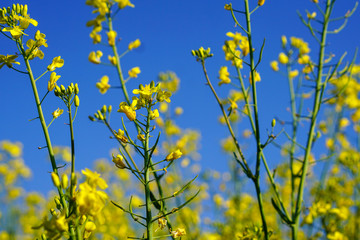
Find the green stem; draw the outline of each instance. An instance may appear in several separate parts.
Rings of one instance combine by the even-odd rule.
[[[144,163],[145,187],[146,210],[146,216],[147,236],[147,240],[152,240],[153,238],[153,225],[152,220],[151,205],[152,203],[150,197],[150,185],[149,187],[150,181],[150,168],[151,160],[149,154],[149,148],[150,128],[150,108],[149,106],[148,110],[146,126],[145,139],[145,143],[144,156],[145,154]]]
[[[249,8],[248,0],[244,0],[245,6],[246,18],[247,30],[247,34],[249,45],[250,53],[250,66],[252,82],[252,86],[253,108],[254,113],[255,129],[256,129],[255,134],[257,146],[257,153],[256,162],[255,177],[253,180],[256,188],[257,196],[263,227],[264,235],[266,240],[270,239],[269,238],[267,225],[265,217],[264,209],[262,200],[262,196],[259,183],[260,177],[260,169],[262,152],[262,148],[260,136],[260,132],[258,112],[257,95],[256,89],[255,72],[254,55],[252,43],[252,38],[250,13]]]
[[[306,149],[302,169],[301,176],[295,208],[295,212],[293,212],[293,217],[294,223],[292,226],[292,239],[297,240],[299,231],[301,210],[303,198],[306,179],[309,163],[309,159],[311,152],[313,142],[314,138],[314,132],[316,124],[317,116],[320,109],[321,101],[321,96],[320,98],[322,87],[322,76],[324,60],[327,31],[332,7],[331,0],[327,0],[326,7],[325,15],[324,16],[323,27],[321,35],[320,54],[319,52],[318,69],[316,83],[316,87],[314,103],[309,132],[308,135]]]
[[[37,88],[35,81],[30,64],[28,59],[25,58],[25,51],[21,44],[19,42],[18,45],[21,49],[21,53],[24,59],[30,80],[37,109],[39,118],[43,131],[47,146],[48,151],[48,155],[49,155],[52,167],[53,172],[59,175],[58,172],[58,168],[57,168],[54,154],[50,137],[46,123],[43,113]],[[63,193],[61,187],[57,187],[58,192],[62,206],[66,214],[67,217],[69,215],[67,204]]]

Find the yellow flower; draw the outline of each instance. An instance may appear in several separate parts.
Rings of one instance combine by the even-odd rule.
[[[43,59],[44,55],[44,54],[37,46],[37,42],[32,39],[30,39],[26,42],[26,46],[29,48],[25,51],[25,53],[28,57],[29,60],[31,60],[35,58],[36,57],[40,57],[38,58]]]
[[[50,65],[48,65],[47,70],[49,71],[53,71],[57,68],[59,68],[63,67],[64,63],[64,62],[63,58],[62,60],[60,56],[56,57],[55,57]]]
[[[14,64],[20,65],[20,63],[14,60],[19,56],[15,55],[0,55],[0,69],[5,65],[10,68],[11,68],[13,63]]]
[[[286,36],[283,35],[281,38],[281,42],[283,47],[285,47],[287,43],[287,40]]]
[[[85,239],[89,238],[92,232],[96,230],[96,226],[94,222],[88,221],[87,221],[85,225],[85,229],[83,238]]]
[[[108,59],[112,65],[116,65],[117,64],[116,57],[114,56],[110,56],[109,54]]]
[[[4,32],[10,32],[11,36],[15,39],[19,39],[22,35],[27,35],[22,31],[25,30],[19,27],[21,26],[16,26],[12,27],[6,27],[1,30]]]
[[[68,231],[68,225],[67,218],[66,220],[65,214],[61,214],[55,221],[55,228],[56,226],[57,230],[62,231]]]
[[[307,18],[310,19],[314,19],[316,16],[317,15],[316,12],[311,13],[311,15],[308,11],[307,16]]]
[[[166,159],[165,157],[166,161],[172,161],[177,159],[181,157],[182,155],[182,151],[181,153],[180,149],[176,149],[178,150],[174,151],[167,155]]]
[[[141,45],[141,43],[139,39],[137,39],[134,41],[129,43],[128,48],[128,50],[131,50],[137,48]]]
[[[133,7],[135,7],[134,4],[133,4],[128,0],[116,0],[114,1],[118,3],[118,7],[121,9],[122,9],[128,6],[129,7],[135,8]]]
[[[59,108],[52,113],[54,119],[58,118],[63,112],[63,109],[59,109]]]
[[[56,75],[55,71],[54,73],[53,71],[50,76],[50,80],[48,82],[48,91],[52,91],[55,87],[57,85],[56,83],[61,76],[60,75]]]
[[[128,71],[128,73],[130,78],[137,78],[137,75],[141,73],[141,71],[139,67],[135,67],[131,69]]]
[[[275,71],[279,71],[279,69],[278,62],[276,61],[272,61],[270,64],[271,68]]]
[[[227,84],[231,83],[231,79],[229,77],[230,73],[229,75],[228,68],[226,66],[222,66],[219,71],[219,79],[221,80],[218,84],[219,86],[223,84]]]
[[[156,95],[157,101],[161,102],[165,101],[169,103],[170,101],[171,103],[170,97],[172,96],[171,92],[165,91],[163,91],[159,89],[157,93],[157,97]]]
[[[109,31],[108,33],[107,31],[108,38],[108,42],[110,46],[115,46],[117,33],[116,31]]]
[[[145,135],[143,134],[138,134],[137,137],[137,139],[141,141],[145,141]]]
[[[38,29],[35,34],[36,46],[37,47],[42,47],[40,46],[48,47],[47,43],[45,42],[48,41],[44,38],[47,36],[43,33],[41,33]]]
[[[299,75],[299,71],[297,70],[293,70],[289,72],[289,78],[291,79],[297,77]]]
[[[101,178],[99,173],[95,172],[92,171],[86,168],[86,169],[81,171],[83,175],[85,175],[87,178],[87,183],[93,188],[94,188],[98,187],[102,189],[106,189],[108,186],[105,180]]]
[[[174,239],[175,238],[186,235],[186,233],[185,229],[181,228],[176,229],[175,231],[171,231],[171,235]]]
[[[150,116],[150,120],[154,120],[155,118],[159,117],[159,113],[158,109],[153,110],[155,111],[150,111],[149,116]]]
[[[282,64],[286,64],[290,61],[289,60],[288,56],[284,53],[283,52],[279,54],[278,61]]]
[[[115,158],[113,154],[112,156],[112,161],[116,164],[114,165],[120,169],[122,169],[126,168],[125,163],[124,165],[123,159],[124,159],[122,155],[118,154],[117,155]]]
[[[136,118],[136,108],[138,100],[137,99],[133,99],[133,101],[131,105],[129,106],[126,102],[122,102],[120,103],[118,112],[120,112],[125,113],[125,114],[128,118],[130,121],[134,121]]]
[[[97,81],[96,86],[99,90],[101,94],[105,94],[110,87],[109,83],[108,85],[109,79],[109,77],[105,75],[106,76],[103,76],[100,80],[100,82],[98,82]]]
[[[160,230],[161,230],[167,226],[167,222],[166,218],[162,217],[163,218],[159,218],[158,221],[158,225]]]
[[[337,231],[335,231],[335,232],[327,234],[327,239],[332,240],[344,240],[348,238],[345,238],[343,234]]]
[[[20,23],[19,27],[22,29],[27,29],[29,26],[31,24],[36,27],[38,24],[39,23],[35,20],[30,18],[31,17],[27,14],[22,15],[24,16],[15,15],[14,18],[15,19],[19,21]]]
[[[299,55],[298,62],[300,64],[306,64],[310,63],[310,56],[308,55],[301,55],[300,57]]]
[[[176,107],[175,110],[175,114],[177,115],[181,115],[183,112],[184,111],[183,108],[179,107]]]
[[[256,71],[255,70],[254,75],[255,82],[257,82],[261,81],[261,79],[260,74]],[[251,85],[252,83],[252,77],[250,72],[249,79]]]
[[[117,139],[124,143],[128,143],[128,139],[125,135],[124,131],[120,129],[119,128],[118,132],[114,131],[114,133]]]
[[[95,64],[100,64],[101,62],[100,58],[102,57],[103,53],[101,51],[97,51],[96,54],[94,51],[90,53],[88,58],[90,62],[91,62]]]
[[[139,86],[139,89],[135,89],[133,90],[133,94],[139,94],[140,96],[140,101],[142,101],[146,100],[146,101],[150,100],[153,94],[153,93],[157,92],[160,87],[159,86],[158,84],[157,86],[150,84],[146,85],[145,86],[145,87],[142,85]]]

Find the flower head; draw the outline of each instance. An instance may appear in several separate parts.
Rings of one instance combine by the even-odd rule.
[[[59,109],[59,108],[52,113],[54,119],[58,118],[61,114],[63,114],[64,109],[63,111],[63,109]]]
[[[128,71],[128,73],[130,78],[137,78],[138,74],[142,73],[141,72],[140,68],[139,67],[135,67],[131,69]]]
[[[50,80],[48,82],[48,91],[52,91],[55,88],[56,84],[56,83],[61,76],[60,75],[56,75],[55,71],[54,73],[53,71],[50,76]]]
[[[122,102],[120,103],[118,112],[120,112],[125,113],[125,114],[128,118],[130,121],[134,121],[136,118],[136,113],[138,100],[135,98],[134,97],[132,104],[129,106],[126,102]]]
[[[47,70],[49,71],[53,71],[57,68],[59,68],[63,67],[64,63],[64,60],[60,58],[62,57],[60,56],[58,56],[53,59],[51,64],[49,66],[48,64]]]
[[[100,64],[101,62],[100,58],[102,57],[103,53],[100,51],[98,51],[94,52],[94,51],[90,53],[88,58],[90,62],[91,62],[95,64]]]
[[[96,86],[99,90],[101,94],[105,94],[110,87],[109,83],[108,85],[109,79],[109,77],[105,75],[105,76],[102,77],[99,82],[96,83]]]
[[[129,49],[130,51],[134,49],[139,47],[141,44],[140,40],[138,39],[137,39],[134,41],[129,43],[128,47],[128,51]]]
[[[134,8],[135,7],[134,4],[131,3],[130,0],[116,0],[114,1],[118,3],[118,7],[121,9],[125,8],[126,7],[130,7]]]
[[[19,56],[15,55],[0,55],[0,69],[5,65],[10,68],[12,67],[12,64],[16,64],[20,65],[20,63],[14,60]]]
[[[230,73],[229,75],[228,68],[226,66],[222,66],[219,71],[219,79],[221,80],[218,84],[219,86],[223,84],[228,84],[232,81],[231,80],[229,77]]]
[[[186,233],[185,229],[181,228],[176,229],[175,231],[171,231],[171,236],[175,238],[186,235]]]
[[[108,42],[110,46],[115,46],[117,33],[116,31],[109,31],[108,33],[107,31],[108,38]]]
[[[165,157],[166,161],[172,161],[177,159],[181,157],[182,155],[182,151],[181,153],[180,149],[176,149],[178,150],[174,151],[167,155],[166,159]]]

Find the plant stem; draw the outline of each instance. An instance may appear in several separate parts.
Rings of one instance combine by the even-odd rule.
[[[152,203],[150,197],[150,185],[149,187],[150,181],[150,168],[151,160],[149,154],[149,148],[150,128],[150,112],[151,110],[149,105],[146,126],[145,139],[145,143],[144,156],[145,154],[144,163],[145,187],[146,210],[146,216],[147,236],[147,240],[152,240],[153,238],[153,225],[152,220],[151,205]]]
[[[43,113],[37,88],[35,81],[29,61],[25,56],[25,51],[23,47],[20,43],[17,43],[20,48],[28,73],[30,80],[37,109],[39,117],[40,122],[42,127],[48,150],[48,154],[50,158],[51,163],[53,172],[58,175],[58,168],[57,168],[54,154],[50,137],[46,123]],[[67,204],[63,193],[61,187],[57,187],[58,192],[62,206],[63,207],[67,217],[69,215]]]
[[[301,176],[295,208],[293,215],[294,224],[292,226],[292,239],[297,240],[298,236],[302,203],[306,178],[312,146],[314,138],[314,132],[316,124],[317,116],[320,109],[321,101],[321,92],[323,85],[322,80],[322,76],[324,61],[327,32],[332,6],[331,0],[327,0],[325,13],[324,17],[323,26],[321,37],[320,50],[318,62],[318,69],[317,73],[316,86],[315,96],[309,131],[308,135],[306,149],[302,169]]]

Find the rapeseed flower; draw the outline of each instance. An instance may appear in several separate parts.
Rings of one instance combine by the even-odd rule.
[[[129,43],[128,47],[128,51],[129,49],[130,51],[136,48],[137,48],[141,45],[141,41],[138,39],[137,39],[134,41]]]
[[[122,102],[120,103],[118,112],[120,112],[125,113],[125,114],[128,118],[130,121],[134,121],[136,118],[136,113],[137,107],[138,100],[134,98],[131,105],[128,105],[126,102]]]
[[[279,69],[278,62],[276,61],[272,61],[270,64],[271,68],[275,71],[279,71]]]
[[[288,57],[285,53],[281,52],[279,55],[278,60],[281,64],[287,64],[289,62],[289,58]]]
[[[19,56],[15,55],[0,55],[0,69],[5,65],[10,68],[11,68],[13,64],[15,64],[20,65],[20,63],[14,60]]]
[[[137,78],[138,76],[139,73],[140,75],[141,71],[139,67],[135,67],[131,69],[128,71],[128,73],[130,78]]]
[[[107,31],[108,41],[109,45],[111,46],[115,46],[117,33],[116,31],[109,31],[108,33]]]
[[[63,67],[64,63],[64,60],[60,58],[62,57],[58,56],[53,59],[51,64],[49,66],[48,64],[47,70],[49,71],[53,71],[57,68],[59,68]]]
[[[94,52],[94,51],[90,53],[88,58],[90,62],[91,62],[95,64],[100,64],[101,62],[101,58],[103,55],[104,54],[100,51],[98,51]]]
[[[56,75],[55,71],[54,73],[53,71],[50,76],[50,80],[48,82],[48,91],[51,91],[55,88],[57,84],[56,83],[61,76],[60,75]]]
[[[118,7],[121,9],[125,8],[126,7],[130,7],[134,8],[136,6],[129,1],[131,0],[116,0],[114,1],[118,3]]]
[[[63,111],[63,109],[59,109],[59,108],[52,113],[54,119],[58,118],[61,114],[63,114],[64,109]]]
[[[166,161],[172,161],[178,159],[182,156],[182,151],[181,153],[180,149],[176,149],[178,150],[174,151],[167,155],[166,159],[165,157]]]
[[[221,80],[218,84],[220,87],[223,84],[227,84],[231,83],[231,79],[229,77],[230,73],[229,75],[228,68],[226,66],[222,66],[219,71],[219,79]]]
[[[106,76],[103,76],[100,80],[100,82],[98,82],[97,81],[96,86],[99,90],[101,94],[105,94],[110,87],[109,83],[108,85],[109,79],[109,77],[105,75]]]

